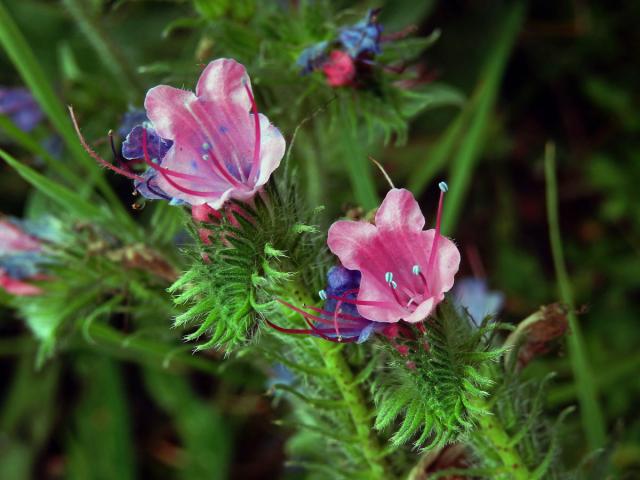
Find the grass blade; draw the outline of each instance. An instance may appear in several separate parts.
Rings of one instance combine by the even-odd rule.
[[[450,187],[447,202],[444,207],[443,220],[443,232],[452,232],[456,223],[471,180],[475,164],[482,152],[485,135],[491,114],[495,104],[501,80],[509,57],[523,21],[525,9],[523,3],[517,2],[511,6],[498,33],[494,46],[490,51],[487,62],[484,67],[480,82],[481,88],[475,111],[466,135],[461,144],[457,155],[454,159],[450,169],[448,181]]]
[[[566,267],[564,256],[558,214],[558,206],[557,183],[555,171],[555,147],[553,143],[548,143],[545,150],[545,174],[547,189],[546,194],[550,241],[560,297],[563,303],[569,306],[568,322],[571,334],[567,336],[568,351],[575,379],[582,423],[586,434],[589,447],[594,450],[604,446],[606,438],[605,420],[597,397],[598,393],[594,380],[594,376],[589,363],[581,329],[576,317],[572,287]]]
[[[46,177],[29,167],[23,164],[4,151],[0,149],[0,156],[25,180],[42,193],[58,204],[66,210],[82,218],[94,221],[105,220],[108,215],[106,211],[73,191],[54,181]]]

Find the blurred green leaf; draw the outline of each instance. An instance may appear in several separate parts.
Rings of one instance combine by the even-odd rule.
[[[81,381],[83,394],[74,412],[74,418],[70,430],[67,447],[68,451],[67,478],[71,480],[107,480],[112,479],[125,480],[137,478],[134,454],[135,450],[132,436],[133,432],[126,393],[119,366],[108,358],[84,355],[78,357],[74,367]]]
[[[232,433],[226,420],[216,406],[200,399],[184,378],[172,376],[156,370],[147,369],[144,374],[146,387],[159,404],[172,418],[179,437],[182,449],[178,461],[178,478],[189,479],[227,479],[232,441]]]

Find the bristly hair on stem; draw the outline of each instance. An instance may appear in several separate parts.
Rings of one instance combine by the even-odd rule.
[[[273,180],[266,188],[252,199],[251,203],[232,201],[225,206],[220,218],[211,223],[202,223],[191,228],[192,235],[198,239],[197,246],[191,249],[192,267],[168,289],[175,297],[176,304],[186,310],[175,318],[174,326],[196,328],[184,338],[189,341],[205,338],[195,349],[217,348],[229,351],[250,341],[263,323],[262,318],[280,314],[275,300],[287,283],[295,277],[298,284],[317,290],[324,275],[326,253],[318,231],[312,224],[315,214],[301,206],[292,187],[279,185]]]
[[[418,329],[415,340],[403,345],[404,349],[389,348],[388,375],[380,375],[373,387],[375,403],[377,407],[376,428],[383,430],[391,428],[396,432],[391,435],[391,443],[398,447],[412,440],[414,446],[425,450],[446,445],[466,436],[476,425],[478,416],[489,414],[485,410],[476,408],[473,399],[486,397],[493,380],[487,373],[485,367],[496,362],[503,353],[502,349],[489,346],[485,340],[491,330],[499,328],[499,324],[485,324],[477,329],[446,300],[441,303],[434,315],[425,321],[424,328]]]

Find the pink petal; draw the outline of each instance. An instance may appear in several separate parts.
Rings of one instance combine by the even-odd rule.
[[[286,142],[282,134],[277,127],[270,123],[266,116],[260,114],[261,145],[260,150],[260,166],[253,166],[252,175],[256,179],[255,186],[258,187],[265,185],[273,172],[277,169],[285,153],[286,147]]]
[[[450,290],[453,286],[456,274],[459,268],[461,258],[460,253],[453,241],[446,237],[441,236],[439,240],[438,252],[433,270],[426,273],[427,278],[430,286],[431,292],[444,293]],[[431,245],[435,232],[434,228],[425,232],[425,236]]]
[[[393,229],[408,228],[412,230],[422,230],[425,224],[425,219],[421,211],[419,206],[412,193],[405,189],[392,189],[387,194],[376,214],[375,221],[377,227],[384,229]]]
[[[251,107],[251,103],[245,89],[245,84],[251,89],[250,79],[244,66],[232,59],[227,59],[223,58],[212,61],[208,65],[203,71],[198,81],[196,88],[196,96],[208,101],[219,103],[231,102],[248,112]]]
[[[363,253],[363,246],[370,244],[377,232],[376,226],[366,222],[338,221],[331,225],[329,229],[327,243],[329,248],[334,254],[338,256],[343,266],[348,269],[355,270],[360,270]]]
[[[434,308],[444,297],[444,295],[439,295],[437,298],[431,297],[421,303],[416,309],[416,310],[409,315],[405,315],[402,319],[410,323],[417,323],[422,321],[428,317],[432,312]]]
[[[0,220],[0,254],[29,251],[41,251],[41,245],[38,240],[24,232],[16,225],[11,222],[4,220]]]
[[[180,131],[184,125],[194,121],[190,117],[189,113],[185,107],[188,103],[196,100],[196,96],[191,92],[164,85],[159,85],[149,90],[146,95],[144,105],[148,117],[153,124],[157,132],[162,138],[174,140],[176,136],[176,131]]]
[[[12,295],[23,296],[33,296],[42,294],[42,289],[38,287],[25,282],[20,281],[12,278],[5,274],[4,272],[0,271],[0,288],[2,288],[8,293]]]

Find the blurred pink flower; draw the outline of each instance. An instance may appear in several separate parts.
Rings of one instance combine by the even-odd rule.
[[[38,264],[41,259],[42,246],[39,240],[22,230],[17,223],[18,221],[11,221],[2,217],[0,221],[0,288],[13,295],[24,296],[37,295],[43,293],[40,288],[29,283],[28,280],[37,280],[45,278],[38,271]]]
[[[328,236],[328,246],[346,268],[360,271],[362,275],[359,292],[356,300],[339,297],[343,302],[355,304],[360,314],[365,318],[379,322],[397,322],[401,320],[414,323],[424,320],[444,298],[444,293],[451,289],[460,264],[460,253],[453,242],[440,234],[440,222],[444,192],[448,189],[445,183],[440,182],[441,192],[435,229],[424,231],[425,219],[414,196],[406,189],[394,189],[390,190],[376,213],[374,225],[368,222],[338,221],[331,226]]]
[[[355,77],[356,69],[353,59],[346,53],[340,50],[335,50],[331,52],[328,60],[322,65],[322,69],[327,79],[327,83],[332,87],[338,87],[348,85],[352,83]]]

